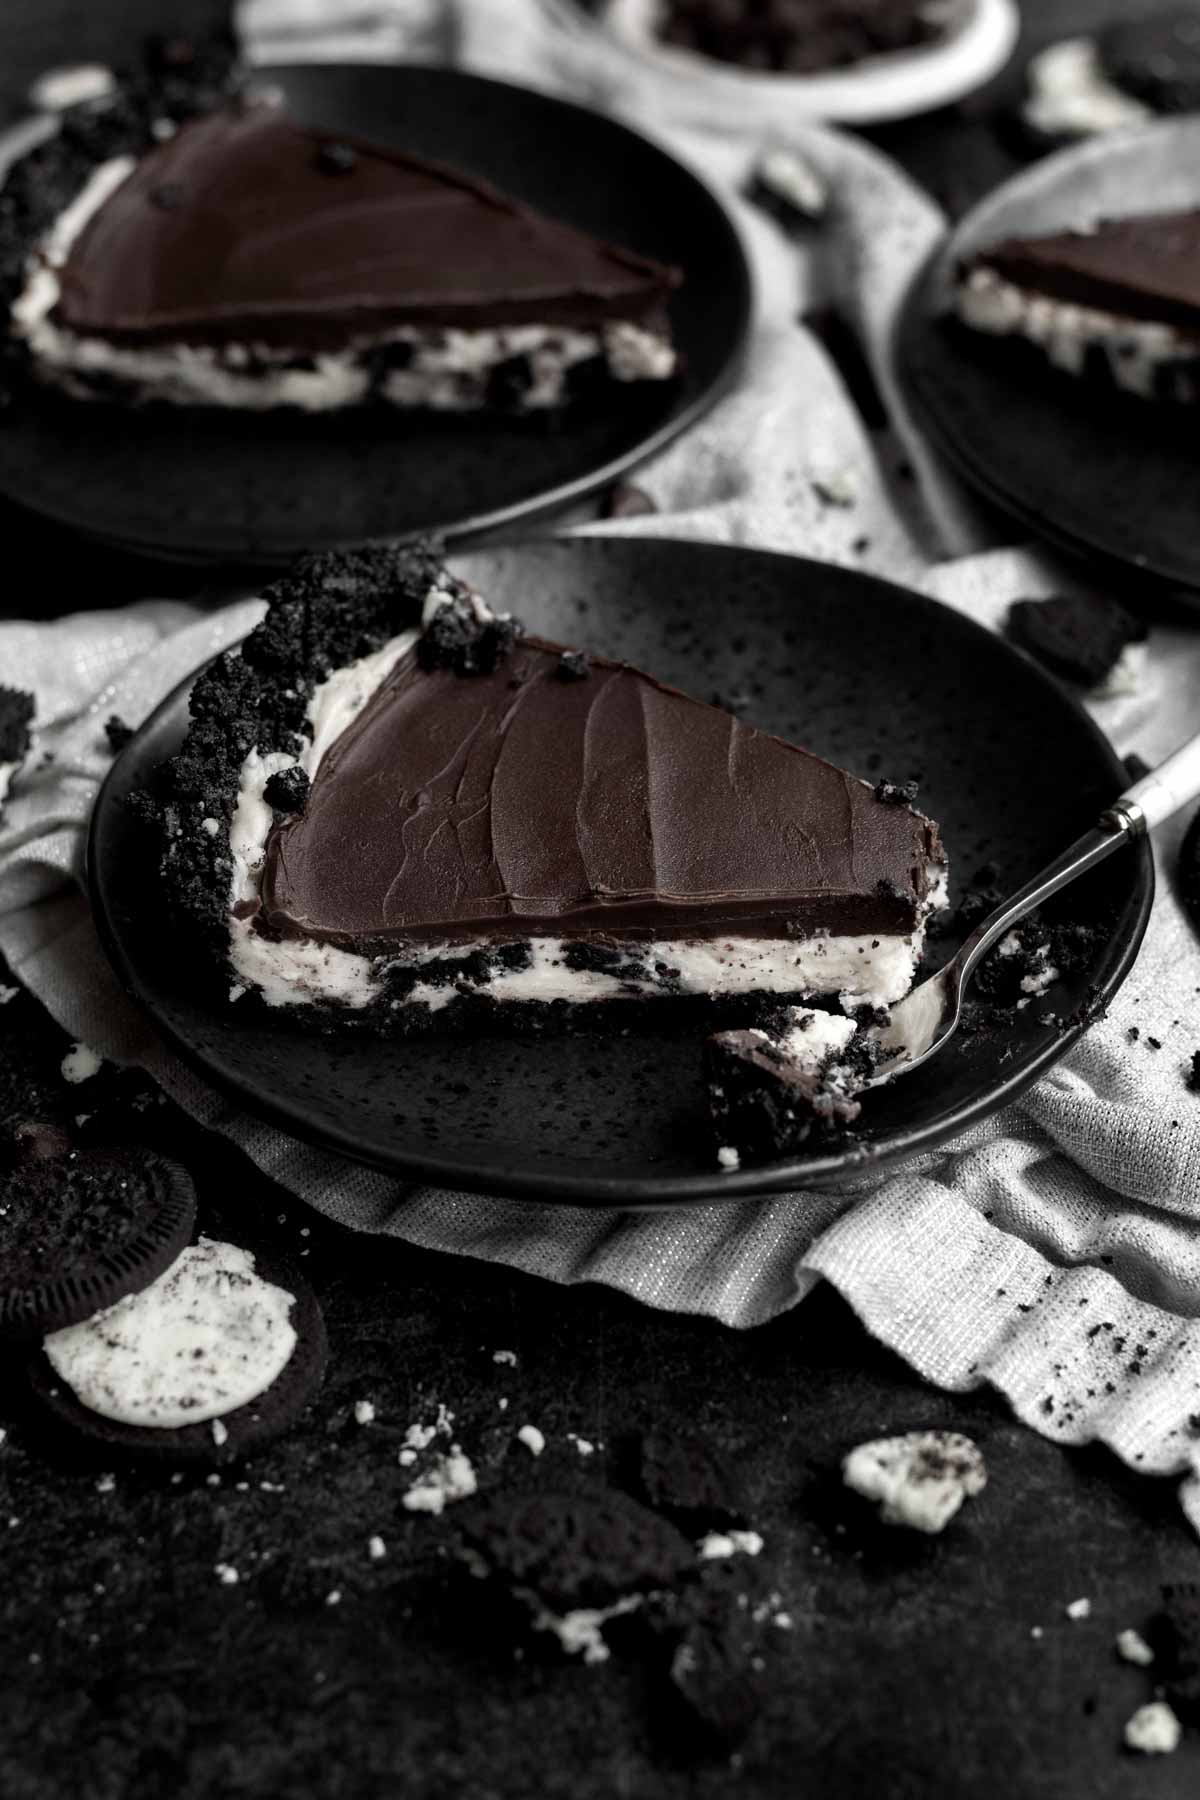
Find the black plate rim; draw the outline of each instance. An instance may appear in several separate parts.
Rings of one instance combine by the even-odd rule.
[[[404,62],[386,71],[401,78],[435,76],[478,88],[498,89],[599,121],[663,163],[704,197],[713,211],[733,280],[726,295],[736,310],[736,322],[721,366],[692,399],[626,450],[592,470],[527,498],[439,527],[438,536],[447,543],[462,547],[518,524],[531,526],[596,494],[650,460],[691,429],[735,386],[745,362],[757,304],[755,281],[742,233],[729,206],[708,179],[647,133],[617,115],[602,112],[571,99],[517,83],[442,65]],[[295,549],[275,553],[253,544],[236,554],[104,531],[103,526],[87,527],[61,510],[41,505],[27,508],[37,516],[104,547],[171,564],[202,567],[237,566],[271,571],[290,565],[298,553]],[[278,63],[254,65],[254,80],[265,85],[286,80],[291,73],[313,76],[312,63]],[[322,540],[322,548],[334,549],[421,537],[422,528],[395,539],[350,537]],[[322,62],[319,72],[337,76],[361,73],[363,64]],[[29,131],[34,120],[18,120],[1,138]],[[18,494],[11,497],[17,505],[25,505]]]
[[[1078,1041],[1088,1026],[1078,1019],[1069,1022],[1028,1061],[934,1125],[894,1132],[884,1147],[868,1146],[815,1158],[791,1158],[729,1172],[704,1169],[688,1175],[579,1175],[510,1163],[485,1169],[460,1155],[395,1152],[376,1156],[362,1146],[348,1129],[313,1130],[302,1110],[245,1087],[160,1017],[110,919],[104,898],[103,835],[107,819],[118,803],[112,797],[130,764],[139,765],[139,747],[191,687],[199,667],[178,683],[143,723],[109,768],[93,807],[86,846],[85,873],[93,915],[104,951],[125,991],[147,1012],[156,1030],[187,1065],[227,1097],[293,1137],[395,1178],[462,1191],[575,1206],[651,1210],[688,1205],[729,1203],[851,1183],[932,1151],[1014,1100]],[[1049,705],[1065,710],[1093,741],[1099,757],[1111,767],[1116,792],[1126,784],[1125,771],[1112,745],[1084,707],[1026,653],[969,617],[928,596],[864,571],[839,568],[839,573],[877,589],[882,602],[916,607],[914,623],[935,622],[949,612],[1002,658],[1019,662],[1042,686]],[[1155,890],[1155,864],[1148,837],[1130,847],[1139,861],[1131,897],[1133,908],[1116,961],[1096,996],[1107,1007],[1134,965],[1149,921]],[[625,541],[667,552],[682,542],[707,553],[787,562],[799,577],[834,566],[784,552],[641,536]],[[507,556],[564,539],[547,534],[503,547]],[[1109,944],[1119,943],[1120,925]]]
[[[1027,188],[1106,159],[1118,151],[1178,134],[1181,126],[1196,137],[1197,120],[1176,118],[1158,120],[1063,147],[1022,168],[978,200],[967,213],[953,223],[914,274],[891,332],[891,357],[906,399],[926,434],[965,483],[1036,536],[1089,565],[1108,572],[1133,570],[1159,591],[1175,593],[1190,607],[1200,595],[1200,575],[1195,568],[1183,573],[1170,569],[1163,560],[1127,556],[1078,532],[1037,510],[1009,488],[995,465],[977,460],[971,442],[956,433],[915,371],[916,349],[930,342],[939,343],[939,320],[933,302],[964,242],[972,239],[982,220]]]

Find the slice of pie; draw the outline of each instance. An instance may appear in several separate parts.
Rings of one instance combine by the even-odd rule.
[[[1061,369],[1077,376],[1096,377],[1143,397],[1190,404],[1200,399],[1200,209],[1100,221],[1091,229],[1006,240],[973,256],[960,271],[955,300],[958,316],[975,331],[1025,340]]]
[[[22,280],[9,305],[10,331],[40,378],[80,397],[262,410],[282,406],[323,412],[371,403],[441,412],[545,413],[584,393],[670,379],[678,366],[666,307],[679,272],[542,216],[476,178],[397,151],[304,129],[273,105],[231,103],[177,126],[169,120],[146,144],[94,133],[95,157],[80,164],[64,201],[28,242]],[[30,176],[17,168],[17,201]]]
[[[873,787],[809,753],[619,662],[525,635],[514,619],[495,616],[425,550],[373,550],[312,559],[270,589],[268,614],[240,649],[217,660],[195,683],[190,734],[159,790],[168,883],[228,962],[235,999],[253,991],[268,1006],[357,1017],[382,1029],[543,1026],[572,1015],[610,1016],[728,1001],[734,1022],[752,1023],[756,1004],[822,996],[848,1010],[885,1008],[909,990],[929,914],[941,902],[946,866],[936,827],[897,789]]]

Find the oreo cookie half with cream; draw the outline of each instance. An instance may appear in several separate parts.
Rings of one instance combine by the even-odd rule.
[[[251,994],[288,1017],[401,1032],[423,1029],[539,1029],[571,1021],[667,1024],[675,1012],[732,1002],[739,1009],[819,993],[848,1008],[887,1006],[909,990],[929,916],[942,901],[946,864],[935,824],[908,803],[627,664],[527,635],[418,549],[332,555],[310,561],[269,590],[269,612],[240,648],[204,670],[193,689],[191,731],[150,804],[161,830],[163,880],[227,964],[235,1004]]]
[[[155,1280],[176,1260],[192,1234],[197,1203],[191,1179],[180,1166],[151,1154],[98,1151],[45,1161],[25,1161],[0,1189],[0,1341],[28,1341],[88,1318]]]
[[[294,1270],[272,1254],[200,1237],[152,1284],[91,1318],[48,1336],[30,1369],[34,1391],[60,1422],[101,1445],[140,1457],[209,1464],[232,1460],[283,1432],[298,1418],[319,1387],[328,1353],[323,1320],[315,1294]]]

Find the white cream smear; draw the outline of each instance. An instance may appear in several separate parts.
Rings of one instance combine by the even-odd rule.
[[[516,357],[527,358],[528,384],[515,402],[518,411],[540,411],[563,404],[571,371],[584,362],[602,357],[611,378],[622,383],[670,378],[677,368],[676,352],[664,337],[631,322],[613,321],[591,332],[538,324],[476,329],[402,327],[353,339],[344,350],[314,354],[299,367],[296,352],[239,342],[215,347],[177,343],[132,349],[65,329],[50,318],[62,292],[58,276],[82,230],[134,170],[136,159],[128,155],[100,164],[32,253],[24,288],[10,309],[13,331],[24,339],[42,376],[81,399],[94,398],[93,381],[121,381],[135,389],[134,396],[183,405],[216,405],[257,411],[286,406],[313,413],[362,404],[372,391],[372,364],[380,351],[402,352],[406,362],[388,373],[378,387],[379,396],[396,407],[467,413],[491,404],[490,381],[496,370]]]
[[[240,1247],[202,1237],[151,1285],[89,1319],[48,1336],[43,1347],[54,1370],[88,1409],[111,1420],[143,1427],[171,1429],[218,1418],[250,1402],[267,1390],[286,1367],[298,1338],[289,1316],[295,1297],[256,1274],[253,1254]]]
[[[1104,354],[1116,385],[1143,397],[1154,397],[1156,372],[1167,364],[1200,362],[1200,336],[1185,334],[1169,324],[1136,319],[1104,310],[1052,298],[1013,284],[989,268],[974,269],[957,289],[956,306],[959,316],[971,329],[997,336],[1018,335],[1036,345],[1053,365],[1077,377],[1084,373],[1090,351]]]

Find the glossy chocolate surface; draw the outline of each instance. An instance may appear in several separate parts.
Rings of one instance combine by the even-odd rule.
[[[201,345],[234,342],[319,351],[395,325],[485,327],[534,321],[565,326],[655,317],[678,278],[676,272],[541,216],[469,176],[397,152],[301,129],[276,108],[261,105],[200,118],[146,156],[79,235],[62,273],[57,322],[78,333],[129,343],[170,341]]]
[[[668,937],[785,936],[825,929],[837,935],[912,930],[937,832],[908,806],[882,804],[868,785],[823,760],[617,662],[594,658],[584,679],[563,679],[559,646],[528,638],[486,676],[421,670],[409,651],[321,762],[303,814],[277,824],[270,839],[262,886],[264,926],[278,931],[359,944],[514,935]]]

